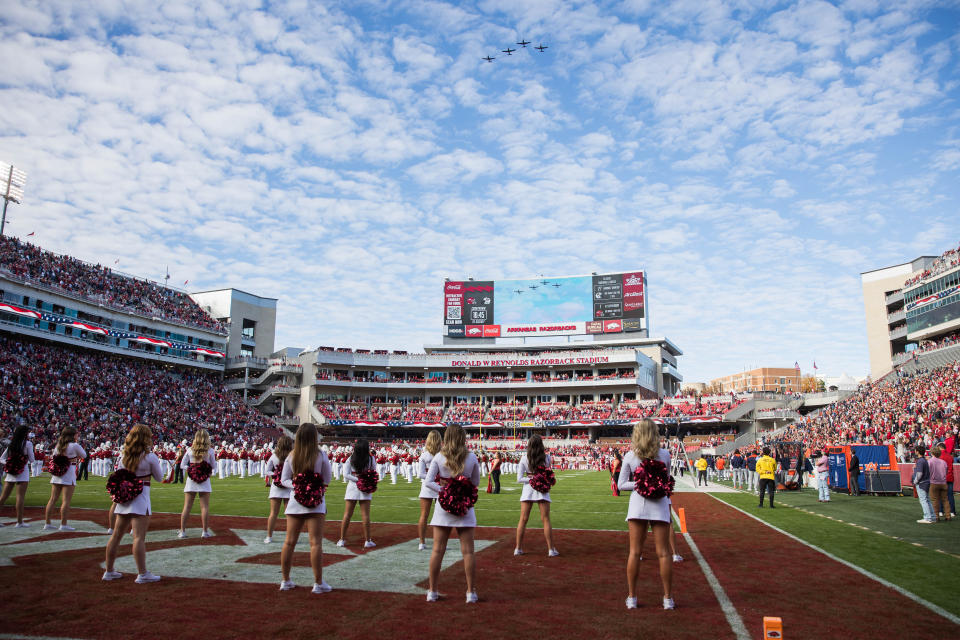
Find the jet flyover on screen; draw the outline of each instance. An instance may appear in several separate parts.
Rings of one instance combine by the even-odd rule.
[[[500,53],[502,53],[512,57],[514,53],[519,50],[508,45],[505,49],[500,50]],[[521,40],[515,43],[521,49],[527,49],[532,42],[528,41],[524,38],[521,38]],[[549,46],[539,42],[538,45],[531,48],[543,54]],[[480,58],[485,61],[491,63],[496,60],[496,56],[488,55]]]

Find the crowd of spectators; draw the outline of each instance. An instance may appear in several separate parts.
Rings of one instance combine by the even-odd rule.
[[[460,403],[456,404],[449,408],[445,417],[445,422],[468,423],[478,423],[482,421],[483,415],[483,405],[477,404]]]
[[[121,440],[134,423],[143,422],[153,427],[157,443],[176,442],[191,438],[198,427],[207,428],[215,441],[222,442],[266,442],[276,433],[273,421],[245,404],[240,396],[226,389],[215,375],[156,367],[148,362],[104,354],[18,340],[0,335],[0,421],[8,427],[26,423],[36,435],[37,443],[51,443],[63,427],[70,426],[78,428],[81,443],[90,444]]]
[[[612,402],[585,402],[572,408],[570,416],[571,420],[600,420],[609,419],[613,411]]]
[[[15,238],[5,235],[0,237],[0,268],[15,277],[49,288],[56,289],[100,303],[149,317],[157,316],[178,323],[224,332],[223,325],[211,317],[186,294],[155,283],[118,274],[106,267],[88,264],[70,256],[56,254]]]
[[[486,415],[486,421],[491,422],[501,422],[511,420],[515,421],[527,419],[528,413],[528,408],[526,403],[498,403],[490,406]]]
[[[904,289],[922,280],[936,276],[957,266],[960,265],[960,245],[957,248],[946,251],[934,261],[929,269],[925,270],[909,279],[904,284]]]
[[[960,424],[960,361],[951,365],[932,370],[921,370],[910,374],[900,373],[860,387],[852,396],[803,419],[780,434],[779,440],[803,442],[811,450],[821,450],[826,446],[854,443],[895,445],[897,457],[902,461],[910,461],[913,447],[922,445],[928,448],[934,444],[945,440]]]

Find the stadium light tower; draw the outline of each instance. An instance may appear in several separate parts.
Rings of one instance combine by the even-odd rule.
[[[2,219],[0,219],[0,236],[4,235],[7,207],[11,200],[19,204],[22,200],[26,177],[26,173],[5,162],[0,162],[0,188],[3,192],[2,196],[4,200]]]

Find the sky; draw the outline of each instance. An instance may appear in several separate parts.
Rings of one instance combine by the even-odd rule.
[[[524,324],[589,321],[593,320],[593,285],[592,276],[566,277],[556,278],[552,276],[534,279],[494,280],[494,322],[505,324]]]
[[[45,248],[148,277],[197,290],[233,287],[278,299],[277,346],[420,349],[441,339],[443,278],[488,280],[646,270],[652,335],[667,337],[683,350],[679,368],[687,382],[707,380],[757,366],[800,366],[805,373],[866,375],[868,362],[860,273],[953,248],[960,237],[960,4],[925,1],[677,1],[562,2],[553,0],[282,2],[94,2],[5,0],[0,24],[0,158],[28,172],[24,202],[10,207],[8,233],[29,238]]]

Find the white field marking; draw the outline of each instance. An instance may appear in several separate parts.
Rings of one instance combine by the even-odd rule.
[[[275,545],[266,545],[262,542],[263,530],[233,529],[234,533],[244,541],[245,546],[206,544],[200,546],[172,548],[148,551],[146,561],[151,571],[163,576],[210,579],[236,582],[270,584],[280,582],[280,565],[244,563],[239,560],[278,550]],[[423,595],[424,589],[416,585],[426,579],[430,553],[418,550],[418,540],[414,539],[407,542],[380,548],[358,555],[346,548],[340,548],[328,542],[324,547],[324,553],[351,556],[350,558],[323,568],[323,579],[336,589],[371,591]],[[313,571],[308,567],[293,566],[289,577],[297,584],[308,585],[313,582]],[[443,570],[461,560],[458,540],[450,540],[442,564]],[[132,555],[117,559],[116,570],[131,573],[136,571]],[[475,551],[479,552],[494,544],[493,540],[475,540]]]
[[[811,549],[819,552],[831,559],[885,586],[910,599],[933,612],[956,624],[960,624],[960,618],[939,606],[930,602],[900,586],[890,582],[877,575],[804,540],[799,537],[769,523],[748,512],[715,497],[711,496],[726,506],[739,512],[792,539]]]
[[[705,577],[715,596],[731,628],[738,640],[751,640],[751,637],[742,619],[720,583],[689,533],[683,533],[684,538],[697,560]],[[679,519],[675,511],[671,509],[674,518],[679,524]]]

